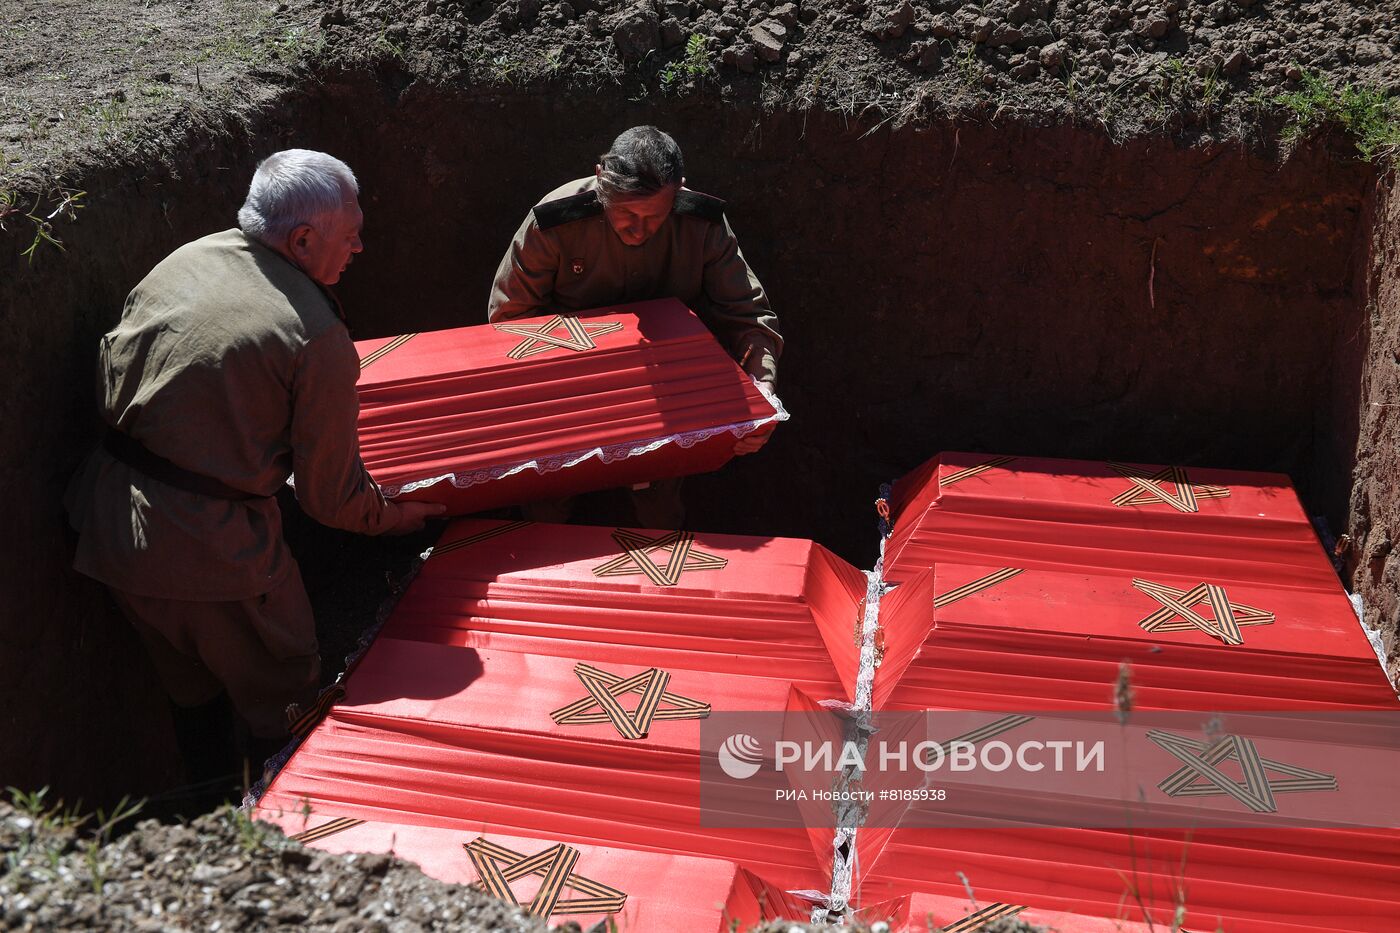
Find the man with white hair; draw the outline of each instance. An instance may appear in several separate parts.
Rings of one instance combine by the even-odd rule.
[[[296,496],[311,518],[333,527],[370,534],[410,533],[444,508],[435,504],[387,502],[363,466],[356,437],[358,359],[335,297],[328,291],[361,247],[357,181],[346,164],[324,153],[287,149],[258,165],[237,228],[209,235],[179,248],[155,267],[128,296],[120,322],[100,342],[98,365],[99,404],[109,432],[73,480],[66,499],[71,521],[79,533],[75,569],[104,583],[142,638],[175,708],[176,727],[187,760],[209,756],[209,725],[225,693],[253,736],[273,741],[286,738],[290,719],[309,708],[317,693],[320,661],[311,608],[295,561],[283,541],[277,494],[294,471]]]

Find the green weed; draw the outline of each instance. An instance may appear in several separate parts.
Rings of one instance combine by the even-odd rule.
[[[49,872],[56,872],[61,856],[67,850],[69,837],[83,822],[75,808],[65,808],[61,802],[50,805],[47,800],[48,788],[27,792],[14,787],[7,787],[11,803],[29,822],[17,848],[6,853],[4,866],[6,874],[17,871],[33,856],[40,857]],[[0,217],[3,217],[3,207],[7,193],[0,191]]]
[[[31,202],[14,189],[0,189],[0,231],[8,231],[8,222],[25,221],[32,225],[34,236],[29,246],[21,253],[31,264],[40,247],[46,243],[62,251],[67,251],[54,231],[54,221],[61,218],[75,222],[78,213],[85,205],[81,202],[87,193],[59,187],[48,194],[52,210],[45,214],[41,213],[42,197],[37,197]]]
[[[375,41],[375,45],[391,57],[401,62],[407,62],[407,54],[405,49],[401,44],[390,37],[388,27],[381,30]]]
[[[237,833],[240,846],[245,852],[250,853],[264,846],[270,834],[268,825],[254,819],[238,807],[230,805],[227,812],[227,817],[233,824]]]
[[[124,796],[110,813],[99,807],[95,812],[96,824],[92,833],[83,846],[84,860],[88,866],[90,882],[94,893],[101,896],[106,880],[106,866],[101,857],[101,850],[111,839],[113,830],[123,822],[136,816],[142,809],[145,801],[133,801],[128,797]]]
[[[1288,111],[1290,119],[1282,134],[1285,149],[1290,150],[1307,137],[1329,125],[1340,127],[1352,140],[1361,159],[1366,162],[1390,160],[1400,149],[1400,106],[1380,89],[1347,83],[1339,88],[1330,85],[1319,73],[1303,72],[1300,90],[1281,93],[1273,101]]]
[[[78,806],[66,807],[60,802],[50,804],[47,799],[48,787],[28,792],[9,786],[8,791],[12,805],[29,822],[19,846],[5,855],[5,872],[10,873],[26,867],[56,874],[62,857],[72,845],[73,836],[91,824],[81,845],[83,859],[87,866],[94,893],[100,895],[105,885],[107,867],[102,858],[102,849],[110,842],[117,827],[140,813],[145,802],[123,797],[111,811],[100,808],[90,815],[80,815]],[[42,861],[40,865],[32,864],[35,857]]]
[[[667,64],[660,74],[661,87],[665,92],[670,93],[679,89],[682,85],[692,82],[698,83],[715,73],[706,38],[698,33],[689,36],[683,54],[677,59]]]

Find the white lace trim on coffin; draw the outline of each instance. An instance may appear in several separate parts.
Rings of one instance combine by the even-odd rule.
[[[463,489],[508,477],[529,470],[544,474],[569,468],[593,458],[605,464],[640,456],[670,445],[688,448],[722,434],[730,434],[738,440],[770,424],[787,421],[790,417],[777,395],[764,383],[755,378],[754,383],[774,409],[774,414],[764,418],[669,435],[648,440],[581,450],[473,471],[449,473],[395,485],[380,485],[385,497],[392,498],[449,480],[455,488]]]

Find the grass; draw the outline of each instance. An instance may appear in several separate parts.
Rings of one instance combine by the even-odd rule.
[[[65,807],[62,801],[49,804],[47,786],[31,793],[9,786],[10,802],[28,822],[18,849],[6,853],[4,867],[6,874],[28,869],[57,875],[62,857],[74,846],[75,836],[81,833],[87,837],[77,843],[89,872],[89,877],[94,893],[100,896],[105,886],[107,865],[102,858],[102,849],[110,842],[117,827],[140,813],[145,802],[123,797],[111,811],[99,807],[91,814],[81,814],[79,806]]]
[[[1362,161],[1390,161],[1400,149],[1400,106],[1381,89],[1347,83],[1339,88],[1331,85],[1320,74],[1304,71],[1299,90],[1281,93],[1273,101],[1289,113],[1289,122],[1281,136],[1286,151],[1290,151],[1301,141],[1329,126],[1339,127],[1350,137]]]
[[[83,109],[83,115],[95,124],[99,138],[108,141],[122,138],[128,129],[128,123],[130,115],[130,105],[122,98],[111,98],[92,103]]]
[[[43,213],[42,204],[46,196],[36,196],[32,202],[14,189],[0,189],[0,232],[8,231],[7,223],[26,222],[32,227],[33,237],[29,245],[21,254],[32,264],[35,256],[45,243],[65,253],[65,247],[54,231],[54,221],[64,218],[71,222],[77,220],[77,212],[85,206],[82,201],[87,192],[60,187],[53,188],[47,195],[50,209],[48,213]]]
[[[1149,96],[1159,125],[1165,126],[1169,124],[1174,113],[1183,113],[1199,119],[1210,120],[1218,115],[1225,89],[1219,70],[1214,68],[1199,77],[1181,56],[1173,56],[1157,67],[1154,75],[1156,82]]]

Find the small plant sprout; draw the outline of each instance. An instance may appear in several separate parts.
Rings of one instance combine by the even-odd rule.
[[[693,82],[698,84],[713,74],[714,70],[709,51],[707,39],[702,35],[697,33],[689,36],[681,57],[667,64],[660,74],[661,88],[668,93],[678,90],[682,85]]]

